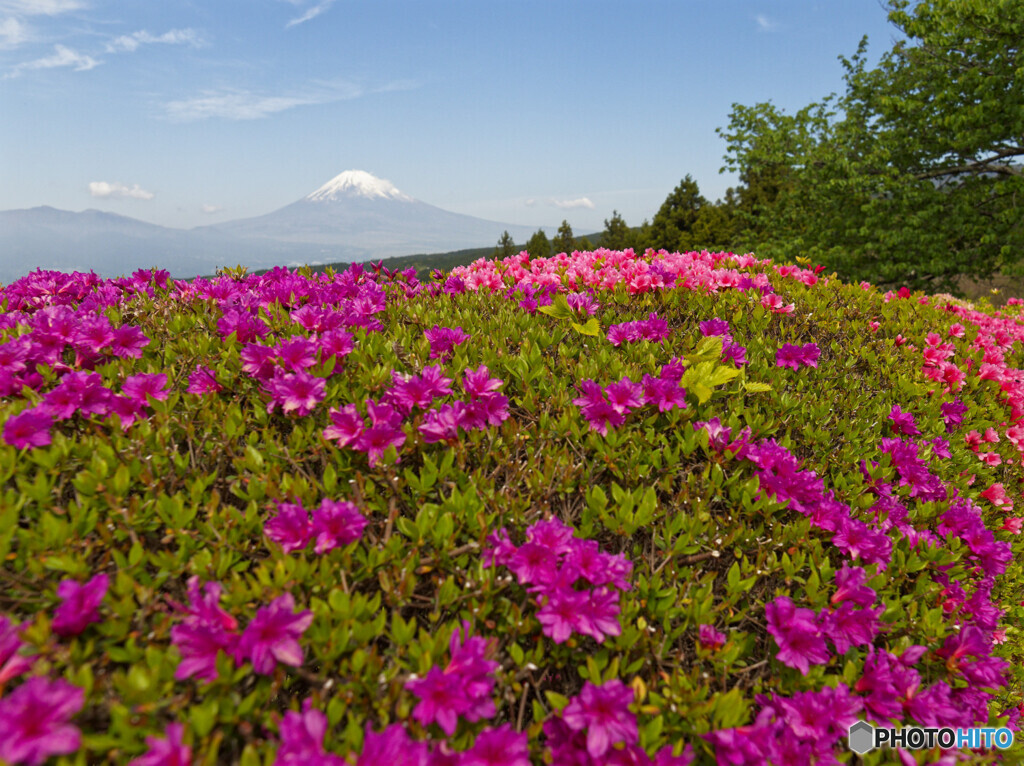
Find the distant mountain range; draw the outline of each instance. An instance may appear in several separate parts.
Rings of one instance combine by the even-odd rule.
[[[8,283],[36,269],[95,271],[105,277],[129,274],[140,268],[165,268],[177,279],[212,273],[221,266],[243,265],[251,269],[371,260],[404,255],[493,246],[506,229],[517,243],[525,243],[535,230],[529,227],[504,224],[446,211],[403,194],[388,182],[363,171],[345,171],[302,199],[265,215],[186,230],[158,226],[120,215],[93,210],[77,213],[46,207],[0,212],[0,282]]]

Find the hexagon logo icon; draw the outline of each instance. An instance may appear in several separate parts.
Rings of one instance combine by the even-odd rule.
[[[864,721],[859,721],[849,726],[848,735],[848,743],[851,750],[856,753],[862,755],[873,749],[874,745],[874,727],[870,724]]]

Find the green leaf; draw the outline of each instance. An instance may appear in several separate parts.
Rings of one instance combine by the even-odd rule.
[[[572,326],[578,333],[589,336],[598,336],[600,331],[600,325],[596,317],[591,317],[584,326],[576,322],[572,322]]]

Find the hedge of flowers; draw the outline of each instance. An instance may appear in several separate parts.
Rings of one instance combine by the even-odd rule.
[[[798,764],[852,762],[845,738],[850,723],[1019,727],[1024,705],[1024,518],[1018,508],[1024,476],[1024,301],[1001,309],[841,282],[802,265],[777,265],[749,254],[600,251],[478,262],[420,284],[412,273],[360,267],[317,275],[278,269],[257,277],[236,269],[184,282],[156,270],[118,279],[38,271],[0,290],[0,763],[399,764],[462,766],[552,764]],[[1013,753],[939,750],[874,751],[865,763],[987,762]]]

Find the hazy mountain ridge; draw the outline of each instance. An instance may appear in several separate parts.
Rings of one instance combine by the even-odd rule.
[[[506,229],[516,241],[525,241],[534,231],[529,227],[509,225],[450,212],[405,195],[388,182],[361,171],[345,171],[300,200],[264,215],[186,230],[164,227],[113,213],[91,210],[72,212],[45,206],[23,210],[0,211],[0,282],[8,283],[36,269],[95,271],[102,276],[119,276],[140,268],[161,267],[178,279],[212,273],[221,266],[243,265],[251,269],[370,260],[426,252],[446,251],[492,246]]]

